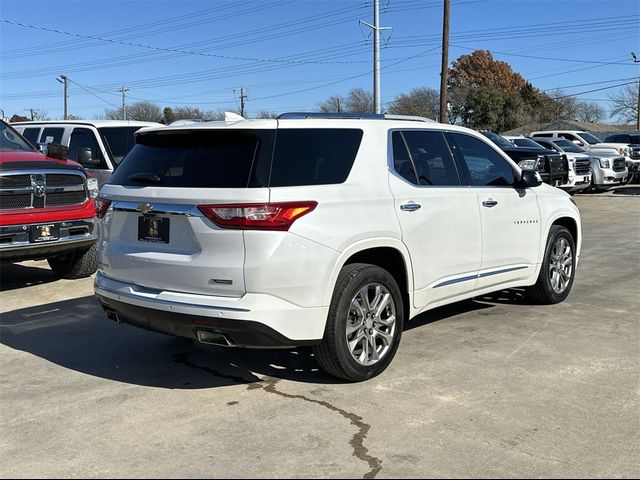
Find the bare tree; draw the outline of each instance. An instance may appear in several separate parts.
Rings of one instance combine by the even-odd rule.
[[[349,91],[346,96],[333,95],[319,105],[319,111],[324,112],[344,112],[367,113],[373,112],[373,97],[372,93],[361,88],[354,88]]]
[[[590,123],[597,123],[601,121],[606,117],[606,110],[596,103],[583,101],[584,102],[579,102],[576,114],[576,118],[578,121]]]
[[[613,105],[613,107],[610,112],[611,116],[616,118],[625,123],[632,123],[636,121],[638,117],[638,84],[632,84],[630,85],[626,85],[615,92],[611,93],[609,97]]]
[[[413,88],[408,94],[400,94],[391,102],[388,108],[388,113],[399,115],[403,115],[420,116],[430,118],[436,118],[439,110],[439,94],[435,89],[425,88]]]
[[[319,112],[330,112],[339,113],[344,111],[344,100],[341,96],[337,95],[333,95],[324,102],[319,105]]]
[[[548,93],[550,100],[546,105],[552,117],[557,120],[562,119],[566,119],[573,120],[577,119],[579,107],[579,102],[574,96],[568,96],[563,90],[557,89]]]
[[[345,99],[345,110],[350,112],[365,113],[372,113],[374,108],[372,93],[361,88],[356,88],[349,91]]]
[[[256,118],[261,119],[274,119],[278,117],[278,114],[274,112],[268,111],[260,111],[257,116]]]
[[[126,106],[126,119],[131,120],[159,122],[163,119],[163,111],[157,104],[147,101],[139,101]],[[115,109],[106,109],[104,115],[106,119],[120,120],[124,118],[122,107]]]

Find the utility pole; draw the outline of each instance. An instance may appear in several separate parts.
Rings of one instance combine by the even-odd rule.
[[[240,102],[240,116],[244,117],[245,115],[245,98],[246,100],[247,96],[245,93],[244,87],[240,87],[240,97],[239,95]]]
[[[67,120],[68,118],[67,102],[68,96],[68,77],[65,75],[59,74],[59,78],[55,78],[61,83],[63,83],[64,87],[64,120]]]
[[[122,94],[122,110],[123,120],[127,120],[126,111],[125,96],[125,92],[126,92],[130,90],[129,88],[125,88],[124,84],[118,91]]]
[[[636,126],[636,130],[640,130],[640,75],[639,73],[638,80],[638,88],[637,107]],[[634,63],[640,63],[640,59],[638,59],[635,53],[636,52],[631,52],[631,55],[633,59]]]
[[[34,119],[34,109],[32,108],[29,109],[30,113],[30,118],[32,122]]]
[[[374,54],[373,58],[374,68],[374,80],[373,84],[374,106],[374,113],[378,114],[381,113],[381,102],[380,98],[381,94],[380,83],[380,31],[390,29],[390,27],[379,27],[379,0],[373,0],[374,14],[374,24],[372,25],[361,20],[359,24],[363,24],[369,27],[373,30],[374,40]]]
[[[439,121],[442,123],[447,123],[447,92],[448,70],[448,57],[449,35],[450,0],[444,0],[443,26],[442,47],[441,81],[440,88],[440,100]]]

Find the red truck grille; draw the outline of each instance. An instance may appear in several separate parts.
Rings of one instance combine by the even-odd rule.
[[[0,210],[14,210],[18,209],[56,207],[78,205],[85,203],[88,199],[85,176],[81,172],[64,173],[45,171],[24,173],[0,173]]]

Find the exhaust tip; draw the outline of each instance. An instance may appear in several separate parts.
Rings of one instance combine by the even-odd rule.
[[[106,314],[108,319],[109,319],[116,322],[117,323],[122,323],[122,322],[119,317],[117,312],[113,311],[114,310],[105,309]]]
[[[234,345],[228,337],[222,334],[217,333],[213,332],[205,331],[199,330],[201,331],[197,331],[197,338],[200,343],[204,344],[220,346],[227,347],[233,347]]]

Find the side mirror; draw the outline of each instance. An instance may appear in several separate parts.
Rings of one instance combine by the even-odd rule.
[[[76,161],[84,166],[96,166],[100,165],[100,159],[94,159],[92,155],[93,155],[91,148],[86,147],[78,149]]]
[[[528,188],[537,187],[543,183],[542,179],[540,175],[537,171],[529,170],[523,170],[520,185],[521,183],[521,187]]]
[[[571,141],[573,142],[573,143],[579,146],[583,146],[585,144],[579,140],[575,139]]]

